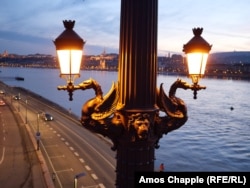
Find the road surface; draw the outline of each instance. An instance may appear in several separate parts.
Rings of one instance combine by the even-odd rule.
[[[94,134],[82,127],[78,119],[56,105],[55,104],[46,102],[43,98],[40,98],[25,90],[16,90],[19,88],[9,88],[5,88],[6,93],[4,97],[7,102],[14,107],[28,126],[35,137],[37,132],[39,132],[40,136],[36,138],[39,140],[39,148],[36,146],[44,157],[55,186],[56,188],[69,187],[73,187],[74,183],[80,188],[104,187],[109,188],[115,187],[115,153],[109,148],[112,146],[109,140],[107,140],[100,135]],[[54,121],[45,121],[41,118],[43,112],[48,112],[54,117]],[[21,96],[21,100],[12,100],[13,93],[17,93]]]

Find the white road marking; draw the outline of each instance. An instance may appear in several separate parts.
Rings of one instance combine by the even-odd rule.
[[[57,156],[50,156],[51,160],[53,158],[61,158],[66,156],[62,155],[59,155]]]
[[[45,153],[47,157],[51,167],[54,173],[55,172],[56,172],[53,164],[49,157],[48,153],[44,146],[42,142],[41,141],[41,146],[42,146]],[[57,175],[56,173],[56,178],[60,188],[63,188],[61,181]],[[34,127],[33,130],[34,132]]]
[[[85,165],[85,168],[89,171],[92,169],[87,165]]]
[[[100,188],[104,188],[106,187],[102,184],[98,184]]]
[[[84,163],[84,160],[81,158],[78,160],[82,163]]]
[[[4,160],[5,151],[5,147],[3,147],[2,157],[1,158],[0,163],[1,165]]]
[[[92,178],[96,180],[99,178],[94,174],[91,174]]]
[[[56,171],[57,173],[69,171],[73,171],[73,169],[71,168],[69,169],[60,170]]]
[[[69,128],[60,122],[57,122],[66,129],[77,137],[86,144],[102,158],[107,163],[114,169],[115,169],[115,166],[108,160],[95,148],[91,145],[85,140],[80,136]]]

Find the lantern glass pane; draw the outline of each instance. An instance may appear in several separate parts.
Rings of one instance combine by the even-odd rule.
[[[80,68],[82,57],[82,50],[57,50],[57,54],[59,59],[60,68],[61,72],[61,75],[79,75]]]
[[[207,53],[191,53],[187,54],[187,59],[188,65],[189,75],[200,75],[200,76],[204,75],[205,70],[207,61],[208,55]]]

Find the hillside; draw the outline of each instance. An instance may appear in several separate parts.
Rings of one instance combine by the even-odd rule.
[[[231,63],[229,64],[239,63],[250,64],[250,51],[236,51],[232,52],[222,52],[214,53],[210,54],[209,58],[209,62],[210,62],[214,64],[226,64]]]

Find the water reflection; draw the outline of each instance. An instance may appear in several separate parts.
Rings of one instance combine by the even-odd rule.
[[[193,94],[191,90],[177,90],[176,95],[184,100],[187,105],[189,118],[186,124],[179,129],[168,134],[160,140],[160,147],[156,152],[156,158],[155,165],[157,170],[162,161],[165,165],[165,171],[250,171],[250,103],[249,99],[250,93],[250,81],[227,80],[206,78],[201,80],[200,84],[207,86],[206,90],[198,91],[197,99],[193,100]],[[67,92],[57,90],[57,85],[65,85],[65,80],[59,78],[59,70],[53,69],[40,69],[2,68],[0,75],[1,79],[7,76],[21,76],[25,78],[25,81],[7,80],[2,80],[9,85],[23,87],[35,92],[55,102],[68,109],[80,117],[81,107],[84,102],[95,95],[93,90],[79,91],[74,92],[73,101],[69,102]],[[102,87],[104,94],[108,92],[112,84],[112,81],[117,81],[117,72],[85,71],[81,71],[81,78],[74,81],[78,83],[91,77],[98,81]],[[164,88],[167,93],[171,84],[178,78],[175,76],[157,75],[157,86],[164,82]],[[187,77],[180,77],[187,81]],[[230,110],[232,106],[235,110]]]

